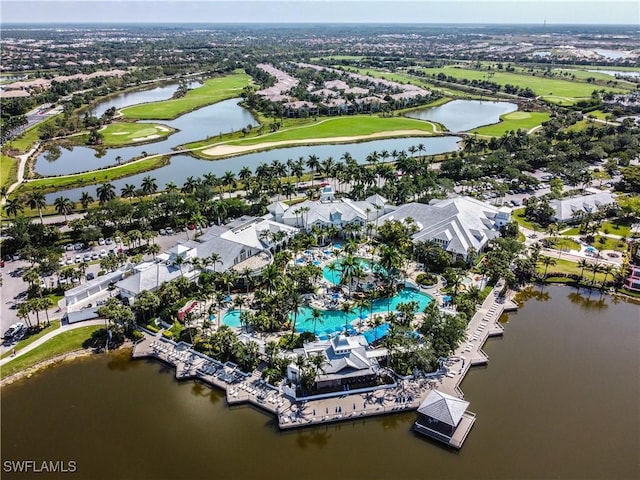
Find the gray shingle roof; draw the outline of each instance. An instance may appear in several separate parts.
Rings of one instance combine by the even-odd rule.
[[[418,408],[418,412],[422,414],[438,420],[450,426],[457,426],[470,403],[437,390],[432,390]]]

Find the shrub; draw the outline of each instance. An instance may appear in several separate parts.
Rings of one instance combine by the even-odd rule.
[[[437,276],[433,274],[429,273],[420,273],[416,278],[417,283],[424,286],[431,286],[436,284],[437,282]]]

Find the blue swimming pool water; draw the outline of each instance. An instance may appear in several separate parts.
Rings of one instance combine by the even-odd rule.
[[[224,315],[223,319],[223,323],[228,326],[237,328],[241,327],[241,323],[240,318],[241,310],[230,310]]]
[[[323,268],[323,276],[326,280],[332,284],[336,285],[340,283],[341,279],[341,269],[342,259],[338,259]],[[365,271],[371,270],[371,263],[367,260],[362,258],[358,258],[357,260]],[[337,266],[337,270],[332,270],[329,265],[331,265],[334,264]],[[373,268],[381,268],[377,266]]]
[[[303,307],[300,310],[296,324],[296,329],[313,332],[317,334],[321,334],[330,329],[335,331],[344,329],[345,322],[349,324],[360,317],[361,311],[356,307],[353,312],[346,314],[339,310],[321,310],[322,314],[321,321],[319,319],[314,327],[314,322],[311,314],[312,309],[308,307]],[[433,300],[430,296],[414,289],[404,289],[395,296],[388,299],[380,299],[374,300],[372,307],[373,314],[385,314],[389,311],[394,312],[397,308],[397,304],[415,301],[419,304],[416,312],[421,312]],[[369,315],[371,310],[367,309],[362,312],[365,315]]]

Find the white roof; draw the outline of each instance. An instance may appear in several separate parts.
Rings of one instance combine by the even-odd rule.
[[[460,399],[433,389],[424,401],[423,401],[418,409],[418,412],[451,426],[457,426],[470,403]]]
[[[614,196],[609,192],[602,192],[594,194],[572,197],[551,201],[550,205],[554,210],[556,220],[563,221],[570,220],[575,216],[577,212],[596,212],[600,207],[609,205],[615,202]]]

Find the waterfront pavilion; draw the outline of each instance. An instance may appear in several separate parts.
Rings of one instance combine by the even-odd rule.
[[[419,417],[414,424],[414,429],[420,433],[455,447],[460,448],[475,420],[475,415],[467,410],[469,402],[433,389],[418,408]]]

